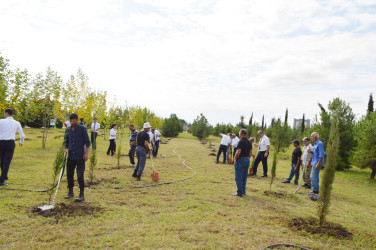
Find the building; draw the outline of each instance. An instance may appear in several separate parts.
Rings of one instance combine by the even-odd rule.
[[[301,128],[302,124],[302,119],[294,119],[293,127],[294,129],[297,128]],[[306,119],[304,120],[305,128],[310,128],[310,119]]]

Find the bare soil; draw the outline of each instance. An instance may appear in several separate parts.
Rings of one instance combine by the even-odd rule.
[[[53,217],[57,219],[64,217],[72,217],[90,215],[97,213],[103,213],[104,209],[100,208],[102,207],[95,206],[85,202],[80,203],[76,202],[72,203],[64,204],[66,203],[60,203],[56,204],[54,209],[43,211],[38,208],[40,206],[33,206],[30,210],[31,214],[34,215],[46,217]]]
[[[96,185],[108,183],[119,184],[120,182],[116,180],[116,177],[111,177],[113,178],[103,178],[99,180],[96,180],[92,182],[88,182],[88,180],[85,184],[85,187],[95,186]]]
[[[214,153],[210,153],[209,156],[216,156],[218,155]]]
[[[283,192],[267,191],[264,191],[264,194],[267,196],[273,196],[277,198],[285,198],[287,195],[287,193]]]

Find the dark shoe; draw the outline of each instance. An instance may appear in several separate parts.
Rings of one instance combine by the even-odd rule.
[[[294,185],[298,185],[298,183],[294,183]]]
[[[236,196],[242,197],[242,195],[237,193],[234,193],[231,195]]]
[[[137,181],[140,181],[141,179],[141,175],[138,174],[136,177],[137,177]]]
[[[255,176],[256,174],[257,173],[252,173],[254,172],[250,173],[250,176]]]
[[[219,162],[216,162],[216,164],[219,164]]]
[[[313,191],[314,194],[319,194],[319,191]]]
[[[291,182],[286,180],[281,183],[289,183]]]
[[[262,177],[266,178],[267,176],[268,175],[263,175],[260,177]]]
[[[73,187],[72,189],[69,189],[69,191],[67,195],[66,197],[65,195],[65,199],[70,199],[68,198],[74,197],[73,191]]]
[[[304,188],[309,189],[311,189],[311,186],[307,184],[306,185]]]
[[[77,197],[75,201],[77,202],[81,202],[85,200],[84,197],[84,190],[81,190],[79,195],[78,198]]]
[[[3,182],[2,183],[1,181],[0,186],[6,186],[7,184]]]
[[[132,176],[133,177],[137,177],[137,170],[135,170]]]

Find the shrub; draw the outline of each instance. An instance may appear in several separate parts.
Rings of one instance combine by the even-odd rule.
[[[168,137],[174,137],[178,136],[179,132],[181,132],[183,131],[183,127],[182,123],[175,114],[171,114],[170,117],[165,120],[163,124],[161,129],[162,131],[162,135]]]

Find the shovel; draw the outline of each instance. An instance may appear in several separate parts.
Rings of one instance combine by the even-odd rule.
[[[152,180],[155,182],[157,182],[159,179],[159,174],[155,172],[154,166],[151,154],[150,157],[152,166],[153,172],[151,175]]]
[[[45,211],[54,209],[54,205],[57,193],[59,188],[60,182],[61,181],[65,166],[66,156],[66,151],[64,154],[64,158],[63,165],[61,169],[60,175],[58,181],[56,188],[56,190],[53,200],[52,204],[46,205],[45,205],[38,207],[41,211]]]

